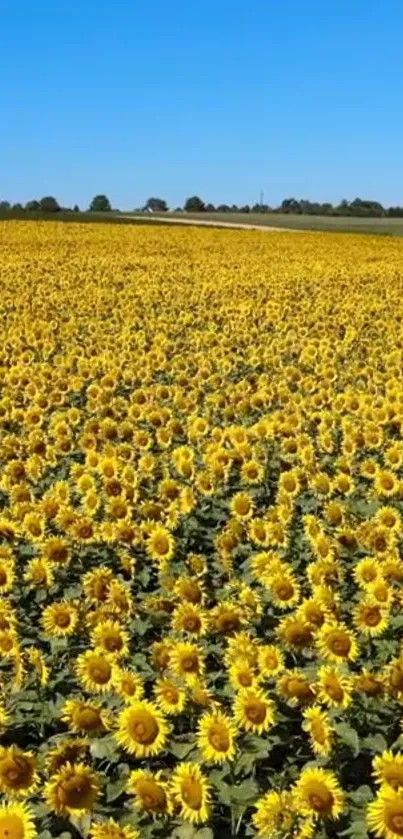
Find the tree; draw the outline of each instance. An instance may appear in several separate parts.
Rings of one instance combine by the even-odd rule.
[[[9,201],[3,200],[4,201],[0,201],[0,210],[4,212],[5,211],[9,211],[11,207],[11,206]]]
[[[11,210],[15,212],[24,212],[24,209],[21,203],[18,202],[13,205],[12,204]]]
[[[243,213],[250,213],[250,207],[247,203],[246,205],[240,207],[240,212]]]
[[[41,198],[40,203],[40,209],[44,212],[54,213],[59,211],[60,207],[56,199],[52,196],[48,196]]]
[[[25,209],[29,212],[36,212],[40,210],[41,206],[39,202],[35,198],[34,200],[28,201],[25,206]]]
[[[211,203],[207,203],[209,204],[205,205],[205,211],[209,213],[212,213],[216,211],[215,208],[215,206]]]
[[[194,213],[195,212],[203,212],[205,209],[205,205],[203,201],[197,196],[192,196],[186,200],[184,207],[185,211]]]
[[[150,210],[154,212],[168,212],[168,207],[167,203],[164,199],[158,198],[149,198],[146,203],[145,208]]]
[[[89,210],[95,212],[108,212],[112,210],[111,205],[109,200],[106,195],[100,194],[93,198],[89,207]]]
[[[78,205],[76,203],[73,208],[73,212],[77,213],[80,212],[80,209]]]

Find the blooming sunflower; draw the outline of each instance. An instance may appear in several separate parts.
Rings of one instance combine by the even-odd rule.
[[[339,817],[344,808],[345,796],[334,773],[321,768],[304,767],[293,789],[295,806],[300,815],[335,819]]]
[[[109,819],[109,820],[97,823],[92,823],[89,834],[90,839],[139,839],[140,835],[138,831],[130,826],[121,826],[113,819]]]
[[[5,794],[11,797],[25,797],[32,794],[36,787],[38,782],[38,775],[36,769],[36,761],[32,752],[25,752],[13,745],[7,748],[2,747],[0,750],[0,791]]]
[[[197,743],[203,758],[206,762],[218,764],[234,758],[236,750],[235,743],[236,733],[236,729],[232,720],[220,711],[204,714],[199,723],[197,737]]]
[[[271,596],[274,606],[281,609],[289,609],[295,607],[299,601],[300,597],[300,587],[293,574],[289,571],[286,572],[282,571],[274,574],[268,577],[268,583],[270,590]]]
[[[28,562],[24,575],[24,581],[30,585],[40,587],[49,588],[53,584],[54,578],[53,570],[51,564],[46,559],[39,557],[35,557]]]
[[[118,729],[115,735],[117,742],[131,754],[137,757],[145,757],[159,753],[164,749],[168,732],[168,726],[163,715],[157,706],[147,701],[134,701],[118,715]]]
[[[208,628],[208,620],[206,614],[198,605],[189,602],[182,604],[176,608],[172,616],[172,630],[179,632],[187,632],[192,635],[200,636],[205,634]]]
[[[133,770],[129,777],[126,789],[127,793],[135,797],[135,805],[137,809],[150,813],[163,814],[172,812],[172,803],[167,782],[162,779],[162,772],[153,773],[147,770]]]
[[[317,638],[317,645],[319,653],[325,658],[333,662],[338,663],[354,660],[358,657],[359,651],[357,642],[353,633],[342,623],[325,623],[319,630]]]
[[[180,809],[180,815],[184,820],[195,824],[204,822],[208,820],[210,811],[210,786],[207,780],[204,776],[198,764],[189,762],[181,764],[174,772],[171,781],[171,791],[174,799]]]
[[[144,684],[139,674],[132,670],[125,668],[114,666],[113,671],[113,687],[116,692],[124,701],[129,702],[136,700],[141,699],[144,693]]]
[[[27,805],[14,803],[4,804],[0,804],[0,837],[7,839],[34,839],[37,835],[34,820],[34,815]]]
[[[373,773],[376,783],[380,785],[386,784],[396,790],[403,789],[403,754],[400,753],[394,754],[390,751],[386,751],[381,754],[376,756],[373,760]]]
[[[284,644],[285,648],[296,651],[300,651],[311,646],[313,642],[313,635],[312,628],[306,620],[294,613],[282,619],[277,626],[276,633],[280,641]]]
[[[167,562],[172,559],[175,549],[175,540],[171,532],[161,525],[155,525],[149,535],[146,545],[146,550],[151,559],[159,563]]]
[[[389,786],[384,786],[379,792],[375,800],[369,803],[367,811],[367,823],[370,830],[378,837],[382,837],[382,839],[400,839],[403,835],[403,795],[401,790],[396,790]]]
[[[280,648],[275,645],[265,645],[258,648],[258,668],[260,676],[264,679],[268,679],[276,677],[285,667],[284,656]]]
[[[164,713],[168,715],[176,715],[182,713],[186,704],[186,693],[173,679],[167,678],[157,680],[154,689],[155,700]]]
[[[49,779],[44,788],[44,796],[48,807],[58,815],[67,816],[80,816],[91,811],[100,793],[100,781],[98,775],[88,766],[82,763],[71,764],[66,762],[58,772]]]
[[[98,622],[91,635],[91,642],[94,647],[102,651],[106,654],[118,658],[125,657],[129,651],[129,633],[123,629],[117,621],[107,620]]]
[[[357,605],[353,612],[353,618],[356,628],[365,635],[372,636],[376,636],[380,635],[388,628],[389,622],[389,611],[381,606],[381,605],[370,600],[365,599]]]
[[[42,622],[45,632],[51,637],[61,637],[70,635],[75,631],[78,620],[78,611],[76,606],[66,601],[63,601],[51,604],[45,608],[42,614]]]
[[[294,825],[296,820],[296,814],[291,793],[287,791],[278,792],[271,789],[255,803],[256,810],[252,817],[253,824],[257,831],[258,836],[264,839],[277,839],[278,836],[285,835],[290,835],[290,831]]]
[[[45,764],[48,773],[52,775],[59,771],[61,767],[67,763],[74,764],[78,762],[84,762],[88,754],[90,743],[89,739],[82,737],[78,737],[74,738],[70,737],[62,740],[54,747],[50,749],[46,755]]]
[[[94,732],[101,732],[106,730],[110,727],[108,717],[99,704],[92,701],[88,701],[77,699],[69,699],[64,703],[62,714],[62,719],[68,726],[73,733],[83,733],[88,734]]]
[[[319,701],[331,707],[346,708],[351,703],[353,686],[353,682],[352,678],[346,675],[336,667],[325,665],[318,669],[318,682],[315,688]]]
[[[309,734],[312,748],[315,753],[319,755],[326,756],[330,753],[334,740],[333,732],[328,715],[321,709],[316,706],[303,710],[303,717],[304,721],[303,726],[304,730]]]
[[[76,664],[76,670],[78,678],[84,689],[90,692],[104,693],[110,691],[112,686],[113,666],[111,658],[101,651],[95,650],[87,650],[78,656]]]
[[[246,731],[251,731],[257,734],[260,734],[270,729],[275,722],[274,713],[274,705],[262,689],[246,689],[238,693],[234,702],[234,717],[237,724]]]
[[[310,679],[301,671],[295,669],[293,670],[286,670],[279,678],[277,684],[277,691],[281,697],[285,699],[290,706],[294,707],[299,705],[303,706],[312,703],[315,699],[315,694],[314,687]]]
[[[174,674],[190,682],[203,674],[205,669],[205,660],[203,650],[198,646],[190,642],[179,642],[172,645],[170,655],[170,665]]]
[[[230,664],[228,673],[230,684],[237,690],[242,689],[258,685],[258,677],[255,667],[251,665],[247,659],[240,659]]]

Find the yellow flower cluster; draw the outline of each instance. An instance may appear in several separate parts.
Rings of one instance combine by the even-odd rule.
[[[403,243],[393,239],[321,234],[268,234],[257,232],[4,221],[0,227],[0,795],[0,838],[25,839],[79,831],[93,839],[124,839],[256,834],[267,839],[306,839],[330,835],[403,837],[403,647],[403,340]]]

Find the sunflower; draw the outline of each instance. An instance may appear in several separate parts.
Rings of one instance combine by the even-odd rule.
[[[119,658],[126,656],[129,651],[129,634],[120,625],[117,621],[105,620],[97,624],[91,635],[91,642],[94,647],[109,655]]]
[[[251,665],[247,659],[239,659],[231,664],[228,671],[229,681],[236,691],[237,690],[256,686],[258,682],[258,678],[255,667]]]
[[[238,693],[234,702],[234,717],[237,724],[244,730],[260,734],[270,729],[274,724],[274,705],[262,689],[247,689]]]
[[[87,738],[79,737],[74,738],[70,737],[59,741],[57,745],[49,750],[45,759],[45,764],[47,772],[52,775],[59,771],[63,765],[67,763],[74,764],[78,762],[84,762],[88,755],[90,742]]]
[[[289,705],[293,707],[299,705],[303,706],[312,703],[315,699],[315,694],[314,687],[310,679],[301,671],[288,669],[278,680],[277,685],[277,693],[286,700]]]
[[[170,664],[172,649],[172,643],[167,639],[154,642],[151,646],[151,661],[153,666],[160,672],[166,670]]]
[[[356,691],[370,697],[379,698],[384,695],[386,687],[386,680],[384,675],[374,673],[364,667],[361,672],[354,677],[354,687]]]
[[[370,830],[378,837],[382,837],[385,839],[400,839],[403,835],[403,796],[401,790],[396,790],[389,786],[384,786],[379,792],[375,800],[368,804],[367,815],[367,823]]]
[[[285,666],[284,655],[278,646],[274,645],[265,645],[258,648],[258,667],[260,676],[264,679],[269,679],[275,677],[284,670]]]
[[[90,839],[139,839],[140,835],[138,831],[130,826],[120,826],[114,819],[110,818],[109,820],[94,824],[92,824],[89,834]]]
[[[302,601],[297,611],[297,615],[302,618],[303,621],[307,623],[314,629],[320,628],[329,616],[328,611],[325,604],[324,604],[319,596],[306,599]]]
[[[1,839],[34,839],[38,836],[35,826],[34,815],[27,805],[14,803],[4,804],[0,804],[0,835]]]
[[[290,792],[286,791],[279,792],[271,790],[256,801],[255,807],[256,811],[252,817],[252,822],[257,831],[257,835],[263,839],[276,839],[280,836],[289,835],[296,821],[296,814],[294,809],[292,796]]]
[[[197,744],[202,756],[203,760],[210,763],[218,764],[228,760],[233,760],[236,750],[235,743],[236,733],[236,729],[231,719],[220,711],[204,714],[199,723],[197,737]]]
[[[0,595],[6,594],[11,591],[14,583],[15,577],[15,564],[13,560],[8,559],[0,558]]]
[[[215,606],[211,611],[211,627],[213,628],[219,633],[223,635],[232,635],[240,630],[242,625],[245,621],[243,609],[237,604],[231,601],[224,600],[224,601]]]
[[[356,628],[364,634],[370,636],[376,636],[380,635],[388,628],[389,622],[389,613],[387,609],[383,608],[378,604],[367,600],[362,600],[353,611],[353,618]]]
[[[284,644],[285,648],[294,651],[300,651],[311,646],[313,642],[313,636],[312,627],[303,619],[294,613],[282,619],[278,624],[276,629],[276,633],[280,641]]]
[[[293,574],[289,572],[281,572],[274,574],[268,578],[268,583],[270,590],[273,603],[277,608],[284,609],[289,609],[294,607],[299,602],[300,596],[300,587]]]
[[[381,755],[377,755],[373,760],[373,775],[376,783],[380,785],[386,784],[396,790],[403,788],[403,754],[398,753],[394,754],[390,751],[384,751]]]
[[[98,775],[88,766],[82,763],[71,764],[67,763],[62,766],[60,770],[52,776],[46,784],[44,790],[45,801],[50,809],[58,815],[67,816],[80,816],[92,810],[100,792],[100,781]]]
[[[227,664],[233,663],[239,659],[244,659],[252,666],[256,666],[258,659],[258,646],[255,640],[246,632],[239,632],[228,639],[228,644],[225,659]]]
[[[70,557],[70,553],[69,548],[65,540],[58,536],[47,539],[42,546],[44,560],[52,564],[53,563],[58,566],[65,566],[68,564]]]
[[[120,696],[124,701],[129,702],[141,699],[144,693],[144,684],[139,674],[132,670],[115,666],[113,669],[113,686],[118,696]]]
[[[155,525],[149,535],[146,545],[146,550],[151,559],[159,563],[165,562],[171,560],[174,554],[175,548],[175,540],[170,531],[161,525]]]
[[[344,808],[345,796],[334,773],[323,769],[306,767],[302,771],[294,787],[293,793],[296,809],[301,815],[335,819],[339,817]]]
[[[0,791],[5,794],[11,797],[27,796],[32,794],[38,782],[38,777],[36,769],[36,761],[32,752],[25,752],[13,745],[7,748],[0,747]]]
[[[171,679],[166,678],[157,680],[154,691],[155,700],[165,714],[170,715],[176,715],[182,713],[185,707],[186,701],[186,692]]]
[[[328,756],[332,748],[334,736],[330,723],[328,715],[322,710],[316,706],[303,710],[303,717],[304,721],[303,726],[304,730],[309,734],[312,748],[315,753],[321,756]]]
[[[386,668],[385,675],[388,688],[391,694],[400,701],[403,701],[403,654],[398,658],[392,659]]]
[[[113,581],[113,573],[108,567],[99,567],[90,571],[85,574],[82,583],[85,596],[91,602],[96,603],[103,602],[107,599],[112,581]]]
[[[127,794],[134,796],[136,808],[142,811],[159,815],[172,812],[172,805],[168,785],[161,777],[162,773],[160,771],[153,773],[147,770],[139,770],[132,771],[129,777],[126,789]]]
[[[398,494],[400,490],[400,482],[395,473],[379,469],[376,472],[374,482],[374,488],[375,492],[378,497],[386,497],[388,498]]]
[[[179,642],[171,646],[170,665],[174,674],[190,682],[203,674],[205,669],[204,653],[202,649],[195,644],[188,642]]]
[[[315,688],[319,701],[331,707],[346,708],[350,704],[352,699],[353,681],[351,677],[347,676],[335,667],[324,665],[318,671],[318,682]]]
[[[10,629],[11,630],[0,630],[0,657],[8,658],[12,658],[18,654],[18,638],[17,634],[14,630]]]
[[[239,521],[243,522],[248,520],[253,516],[254,506],[253,499],[247,492],[237,492],[232,498],[230,504],[230,510],[232,515]]]
[[[160,753],[164,749],[168,732],[168,726],[165,718],[158,707],[149,701],[134,701],[118,715],[118,729],[115,735],[117,742],[131,754],[140,758]]]
[[[40,557],[31,559],[28,563],[24,575],[24,581],[29,585],[33,585],[39,587],[50,588],[54,580],[54,576],[52,567],[46,559]]]
[[[318,633],[317,642],[318,651],[324,658],[336,663],[350,661],[354,661],[360,652],[354,635],[343,623],[325,623],[320,629]]]
[[[208,820],[210,812],[210,786],[207,780],[204,776],[198,764],[187,762],[180,765],[175,771],[172,776],[171,783],[171,790],[174,799],[180,809],[180,815],[184,820],[195,824],[204,822]]]
[[[174,591],[175,595],[182,601],[184,600],[195,605],[200,604],[203,598],[203,589],[201,584],[198,580],[191,577],[184,577],[180,576],[175,584]]]
[[[98,703],[77,699],[70,699],[65,702],[62,712],[62,719],[68,726],[72,732],[89,734],[95,732],[102,732],[106,730],[110,727],[107,714],[103,712],[101,707]]]
[[[62,601],[51,604],[45,608],[42,614],[42,623],[46,634],[52,637],[61,637],[73,634],[76,628],[78,620],[78,611],[76,606],[66,601]]]
[[[103,653],[103,651],[93,650],[87,650],[78,656],[76,664],[76,670],[77,676],[84,689],[90,692],[104,693],[110,691],[112,686],[113,666],[111,658]]]
[[[208,628],[208,620],[204,611],[198,606],[189,602],[182,604],[176,608],[172,616],[172,630],[179,632],[187,632],[193,635],[200,636],[205,634]]]

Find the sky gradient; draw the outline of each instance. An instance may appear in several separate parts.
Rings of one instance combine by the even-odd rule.
[[[0,0],[0,198],[17,202],[52,193],[64,206],[78,203],[83,209],[95,193],[106,192],[115,206],[128,210],[142,205],[149,196],[161,196],[173,207],[194,193],[213,203],[255,203],[263,189],[266,202],[274,205],[287,197],[336,202],[343,198],[372,198],[387,204],[403,204],[403,3],[399,0],[257,0],[171,0]]]

